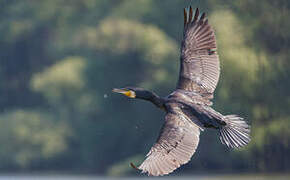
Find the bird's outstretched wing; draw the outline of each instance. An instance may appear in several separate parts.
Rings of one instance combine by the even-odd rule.
[[[219,58],[217,52],[217,48],[214,31],[205,18],[205,12],[199,18],[199,11],[197,8],[194,17],[193,16],[192,8],[190,6],[189,15],[187,17],[187,12],[184,8],[184,31],[182,44],[181,49],[181,61],[179,79],[177,86],[178,89],[182,89],[187,91],[194,92],[207,97],[211,97],[217,85],[219,78],[220,73]]]
[[[162,128],[159,137],[157,141],[146,156],[147,157],[144,161],[138,168],[144,173],[148,173],[148,175],[158,176],[168,174],[175,170],[183,164],[187,163],[195,152],[199,142],[200,131],[199,127],[188,119],[187,120],[185,115],[181,113],[176,113],[168,112],[165,117],[165,123]]]

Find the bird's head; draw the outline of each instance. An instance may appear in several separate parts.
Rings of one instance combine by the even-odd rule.
[[[133,87],[126,87],[124,88],[114,88],[112,91],[116,93],[120,93],[130,98],[135,98],[146,99],[144,98],[149,97],[149,95],[148,91],[145,90],[141,88]]]
[[[141,88],[133,87],[126,87],[124,88],[115,88],[111,91],[118,93],[120,93],[130,98],[134,98],[141,99],[148,101],[150,101],[158,107],[164,110],[165,110],[164,101],[164,100],[154,93],[150,91]]]

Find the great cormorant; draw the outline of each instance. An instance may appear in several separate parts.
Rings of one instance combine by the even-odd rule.
[[[198,146],[200,132],[207,128],[212,128],[219,131],[219,138],[221,142],[231,148],[239,148],[248,144],[250,140],[250,127],[242,118],[235,115],[223,115],[215,110],[211,107],[212,103],[213,94],[219,79],[220,72],[219,57],[217,53],[217,48],[214,31],[205,18],[205,12],[199,18],[199,11],[197,7],[193,18],[193,12],[190,6],[188,16],[185,8],[184,11],[184,25],[183,40],[181,46],[181,50],[179,79],[176,88],[171,94],[164,98],[160,97],[154,93],[141,88],[129,87],[118,89],[113,89],[114,92],[121,93],[131,98],[136,98],[150,101],[159,108],[166,112],[165,121],[157,141],[150,150],[142,164],[136,168],[149,175],[157,176],[168,174],[189,161]]]

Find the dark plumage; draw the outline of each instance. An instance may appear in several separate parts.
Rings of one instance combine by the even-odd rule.
[[[219,131],[221,142],[231,148],[239,148],[248,144],[250,140],[250,127],[242,118],[235,115],[223,115],[211,108],[213,95],[215,89],[219,79],[220,71],[219,60],[214,32],[207,20],[204,12],[199,18],[199,11],[197,8],[194,17],[190,6],[189,17],[184,9],[184,27],[183,40],[181,45],[180,72],[176,90],[166,97],[162,98],[152,92],[140,88],[130,87],[112,90],[115,92],[121,93],[129,97],[150,101],[158,107],[166,112],[165,121],[157,141],[150,150],[144,161],[138,168],[144,173],[156,176],[168,174],[189,161],[198,146],[200,132],[207,128],[212,128]]]

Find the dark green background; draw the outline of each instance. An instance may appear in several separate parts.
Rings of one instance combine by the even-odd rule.
[[[263,0],[259,1],[247,0],[209,0],[203,1],[173,0],[12,0],[0,0],[0,172],[49,172],[94,173],[102,175],[120,175],[137,174],[129,166],[130,161],[140,164],[156,139],[165,114],[147,102],[136,101],[111,93],[112,88],[130,85],[143,87],[154,91],[164,97],[175,89],[179,66],[179,50],[183,28],[183,8],[191,5],[208,14],[209,22],[215,29],[221,64],[221,77],[215,94],[214,108],[224,114],[238,114],[248,120],[252,126],[252,140],[246,148],[233,152],[220,143],[216,132],[209,130],[202,133],[199,147],[191,162],[178,170],[178,174],[201,173],[256,173],[289,172],[290,168],[290,78],[290,40],[290,0]]]

